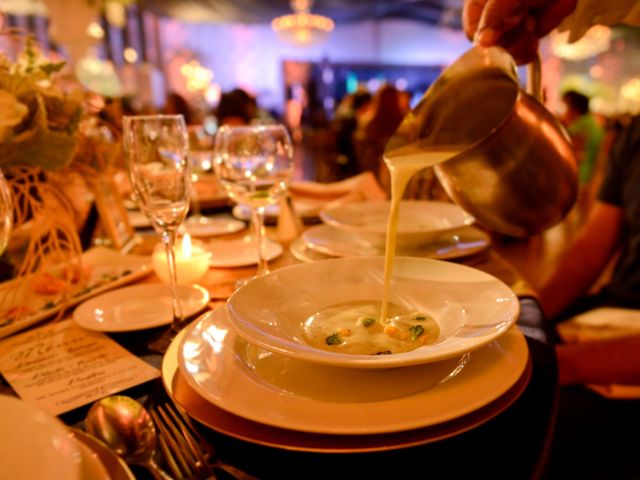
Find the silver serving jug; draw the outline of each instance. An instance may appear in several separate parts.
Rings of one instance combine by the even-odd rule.
[[[451,198],[487,228],[512,236],[527,236],[546,230],[563,219],[575,202],[578,190],[577,163],[568,135],[556,118],[541,102],[539,58],[529,66],[529,88],[534,94],[529,94],[520,89],[515,62],[506,51],[498,47],[473,47],[447,68],[428,90],[420,102],[404,120],[387,145],[386,152],[411,146],[413,151],[441,146],[455,146],[461,153],[435,166],[436,175]]]

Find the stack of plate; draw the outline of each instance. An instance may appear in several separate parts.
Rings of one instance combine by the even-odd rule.
[[[415,309],[432,314],[442,330],[437,342],[405,353],[386,355],[355,355],[330,352],[310,347],[302,338],[302,324],[314,312],[349,301],[380,301],[383,257],[364,258],[345,258],[297,265],[281,269],[254,280],[235,292],[225,307],[206,314],[183,331],[165,354],[162,374],[167,391],[194,418],[213,429],[242,440],[293,450],[321,452],[360,452],[392,449],[425,443],[452,436],[487,421],[514,403],[527,384],[529,355],[524,336],[514,327],[520,304],[509,288],[492,276],[466,266],[427,259],[397,257],[392,282],[392,302],[409,304]]]
[[[490,247],[490,238],[485,232],[472,226],[473,218],[457,206],[449,203],[430,201],[401,201],[397,239],[398,255],[444,259],[454,259],[478,253]],[[384,255],[390,202],[363,202],[338,206],[321,212],[320,216],[324,223],[307,229],[291,246],[291,251],[299,260],[308,261],[339,257],[378,255]]]

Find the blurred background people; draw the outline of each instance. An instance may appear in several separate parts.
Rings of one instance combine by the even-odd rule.
[[[388,140],[399,126],[405,115],[401,107],[401,102],[398,90],[390,85],[384,85],[374,95],[371,106],[361,119],[354,134],[354,142],[358,168],[359,172],[371,171],[376,175],[385,189],[389,192],[389,179],[387,169],[382,160],[384,149]]]
[[[372,96],[367,90],[360,90],[352,94],[346,95],[337,110],[334,125],[336,137],[337,161],[340,177],[346,177],[354,175],[358,173],[358,168],[354,142],[354,134],[363,116],[368,110],[372,101]]]
[[[565,106],[565,110],[562,120],[572,140],[578,162],[579,181],[583,191],[588,188],[592,178],[598,154],[604,134],[604,130],[589,109],[589,97],[571,89],[562,95],[562,100]]]

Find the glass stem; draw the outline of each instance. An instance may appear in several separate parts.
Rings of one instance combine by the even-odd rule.
[[[170,230],[165,230],[162,234],[162,240],[165,246],[165,249],[169,271],[171,294],[171,300],[173,317],[172,328],[179,328],[183,318],[181,307],[178,299],[177,284],[177,274],[174,248],[177,230],[172,229]]]
[[[254,231],[258,248],[258,268],[255,276],[260,276],[269,273],[267,260],[264,254],[264,247],[265,235],[264,220],[265,208],[261,206],[252,208],[252,222],[254,227]]]
[[[190,204],[192,216],[199,220],[201,214],[200,203],[196,185],[198,179],[197,175],[193,174],[192,176],[191,193],[191,204]]]

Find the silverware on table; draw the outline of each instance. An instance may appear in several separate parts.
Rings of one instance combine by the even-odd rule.
[[[158,467],[153,457],[156,449],[157,437],[155,426],[147,410],[137,401],[129,397],[116,395],[105,398],[95,403],[90,409],[85,420],[85,424],[87,431],[110,447],[129,464],[141,465],[149,469],[156,480],[171,480],[171,477]]]
[[[172,401],[168,400],[163,403],[157,404],[150,408],[150,414],[158,429],[160,447],[169,468],[174,476],[178,479],[208,479],[215,478],[215,471],[223,471],[228,475],[238,480],[256,480],[253,476],[237,468],[227,464],[217,459],[212,462],[215,453],[209,444],[205,441],[194,427],[188,417]]]

